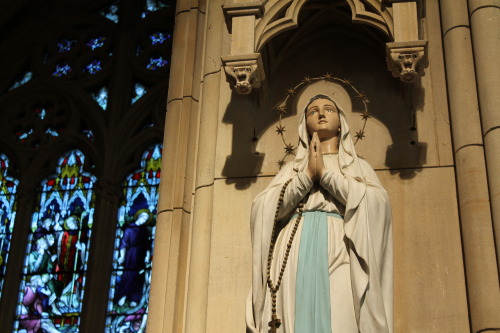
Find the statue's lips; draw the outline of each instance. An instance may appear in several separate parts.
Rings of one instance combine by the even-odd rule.
[[[324,124],[329,123],[325,120],[321,120],[323,121],[318,122],[318,124]]]

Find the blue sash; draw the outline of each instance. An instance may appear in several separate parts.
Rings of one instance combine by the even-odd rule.
[[[328,260],[328,233],[327,216],[334,216],[344,219],[341,215],[334,213],[329,213],[321,211],[309,211],[303,213],[303,224],[300,242],[296,279],[295,320],[295,333],[331,333],[331,314],[330,293]]]

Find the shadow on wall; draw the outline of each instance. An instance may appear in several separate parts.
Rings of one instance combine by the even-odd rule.
[[[422,110],[425,92],[419,83],[407,84],[393,78],[387,69],[385,58],[385,38],[371,27],[352,23],[349,9],[338,8],[327,10],[322,10],[315,7],[308,9],[306,4],[301,13],[298,29],[288,31],[277,36],[266,45],[262,51],[266,75],[266,79],[259,90],[243,96],[234,93],[223,117],[223,123],[233,124],[231,153],[226,158],[222,173],[228,184],[234,184],[237,189],[245,189],[255,182],[260,174],[274,174],[279,170],[276,162],[281,159],[282,150],[280,138],[268,135],[275,130],[279,115],[273,111],[288,89],[293,87],[305,77],[318,77],[328,73],[336,77],[352,80],[357,89],[365,94],[370,100],[368,109],[373,118],[368,122],[365,140],[359,142],[356,146],[357,153],[366,158],[375,169],[389,169],[392,174],[397,174],[402,179],[409,179],[415,177],[427,160],[427,143],[419,141],[418,132],[424,130],[416,127],[416,113]],[[297,112],[293,110],[285,115],[292,118]],[[257,152],[257,143],[264,152]],[[353,113],[359,113],[364,110],[353,109]],[[276,147],[269,150],[269,142]],[[261,140],[270,140],[261,146]]]
[[[227,108],[223,118],[223,123],[229,123],[233,124],[231,154],[227,156],[222,172],[222,176],[226,177],[226,184],[234,184],[237,189],[242,190],[246,189],[258,179],[254,176],[259,175],[265,155],[256,151],[256,147],[258,140],[256,133],[256,128],[252,125],[257,114],[255,105],[253,102],[255,95],[239,95],[233,92],[231,100]]]

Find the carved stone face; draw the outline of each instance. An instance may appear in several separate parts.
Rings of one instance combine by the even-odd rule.
[[[337,108],[333,102],[327,99],[316,99],[307,107],[306,114],[306,126],[310,137],[315,132],[317,132],[320,139],[325,138],[330,138],[338,135],[340,127],[340,122]]]

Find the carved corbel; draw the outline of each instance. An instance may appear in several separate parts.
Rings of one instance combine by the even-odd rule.
[[[386,44],[387,56],[387,65],[393,76],[398,77],[404,82],[413,82],[420,76],[424,74],[424,68],[427,67],[427,41],[419,39],[419,25],[418,18],[423,16],[422,9],[422,0],[383,0],[383,7],[392,7],[394,27],[393,31],[394,41]]]
[[[251,53],[253,54],[241,55],[233,55],[222,57],[222,61],[227,80],[230,84],[232,90],[240,94],[249,94],[253,88],[259,88],[261,81],[265,79],[261,57],[259,53]]]
[[[226,78],[230,85],[232,90],[240,94],[249,94],[254,88],[258,88],[265,77],[262,64],[260,53],[255,53],[255,29],[256,19],[262,15],[264,10],[262,1],[242,1],[236,0],[233,2],[224,4],[223,9],[226,20],[231,35],[231,48],[230,55],[222,57],[222,62],[226,74]]]
[[[415,81],[419,76],[423,75],[423,70],[427,65],[427,54],[426,50],[427,46],[427,41],[415,41],[413,42],[399,42],[387,43],[387,63],[389,71],[391,71],[394,77],[399,77],[404,82],[410,83]]]

